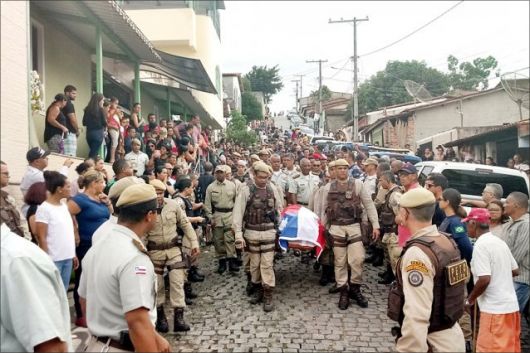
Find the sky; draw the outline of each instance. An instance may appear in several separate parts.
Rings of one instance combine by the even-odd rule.
[[[318,63],[306,63],[306,60],[328,60],[322,68],[323,84],[335,91],[352,93],[353,87],[353,64],[350,59],[353,54],[353,27],[350,23],[329,24],[328,20],[360,18],[368,17],[369,21],[357,23],[358,78],[360,83],[384,68],[387,62],[393,60],[424,60],[428,66],[447,72],[447,57],[452,54],[462,61],[470,61],[478,57],[494,56],[498,60],[501,73],[519,70],[523,74],[528,75],[530,57],[529,46],[529,1],[464,1],[458,5],[458,1],[244,1],[225,1],[226,10],[221,10],[222,72],[246,74],[255,65],[279,66],[284,86],[283,90],[272,98],[270,106],[272,112],[292,109],[295,105],[295,80],[300,79],[297,74],[305,74],[302,79],[303,97],[318,89]],[[423,29],[389,48],[367,56],[362,56],[404,37],[455,5],[453,9]]]

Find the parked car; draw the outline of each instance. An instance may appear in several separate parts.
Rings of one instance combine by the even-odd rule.
[[[441,173],[448,179],[449,187],[459,190],[463,198],[469,199],[480,200],[482,196],[482,191],[487,183],[497,183],[502,185],[504,194],[502,201],[512,192],[519,191],[529,195],[530,186],[528,177],[525,173],[518,170],[495,166],[457,162],[435,161],[424,161],[415,165],[418,172],[418,180],[422,186],[430,173]]]
[[[409,153],[392,152],[388,151],[374,150],[370,147],[368,151],[370,157],[382,158],[380,157],[386,156],[400,160],[404,162],[408,162],[414,165],[422,161],[422,159],[411,152]]]

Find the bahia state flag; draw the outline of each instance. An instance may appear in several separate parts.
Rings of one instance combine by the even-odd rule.
[[[310,210],[300,205],[289,205],[282,213],[281,222],[279,228],[280,233],[279,240],[279,244],[283,251],[286,251],[288,247],[303,250],[309,250],[315,247],[317,259],[320,256],[325,246],[324,228],[321,224],[317,215]]]

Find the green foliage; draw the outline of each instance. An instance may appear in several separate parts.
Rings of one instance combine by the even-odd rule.
[[[257,142],[257,134],[253,131],[247,131],[247,122],[246,117],[237,111],[231,111],[231,120],[227,126],[226,133],[227,139],[232,141],[236,143],[244,144],[248,146]]]
[[[483,58],[477,58],[470,62],[463,62],[459,63],[459,61],[455,56],[451,55],[448,58],[448,69],[450,73],[448,74],[449,82],[453,89],[472,90],[477,90],[481,85],[483,89],[488,89],[488,79],[492,70],[497,69],[498,62],[494,57],[490,56]]]
[[[330,89],[325,85],[322,85],[322,100],[323,102],[328,100],[331,99],[332,95],[332,93]],[[311,92],[310,94],[313,98],[316,101],[314,102],[318,101],[319,94],[319,90],[318,89],[316,90]]]
[[[248,121],[259,120],[263,119],[263,114],[262,105],[255,96],[253,96],[251,92],[244,91],[241,96],[242,100],[242,114],[246,117]]]
[[[250,81],[247,77],[243,76],[241,77],[242,85],[242,92],[250,92],[252,91],[252,87]]]
[[[266,64],[265,66],[253,66],[251,71],[247,73],[244,77],[248,79],[250,82],[251,87],[253,91],[258,91],[263,92],[266,104],[270,103],[272,96],[277,93],[283,88],[283,84],[281,79],[279,75],[279,70],[278,65],[268,68]]]

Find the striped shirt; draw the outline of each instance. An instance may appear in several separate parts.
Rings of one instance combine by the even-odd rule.
[[[506,224],[503,230],[503,234],[502,238],[504,239],[511,251],[514,258],[519,266],[520,274],[514,278],[514,282],[520,282],[529,285],[530,281],[529,241],[529,220],[530,218],[528,212],[514,222],[513,220]]]

